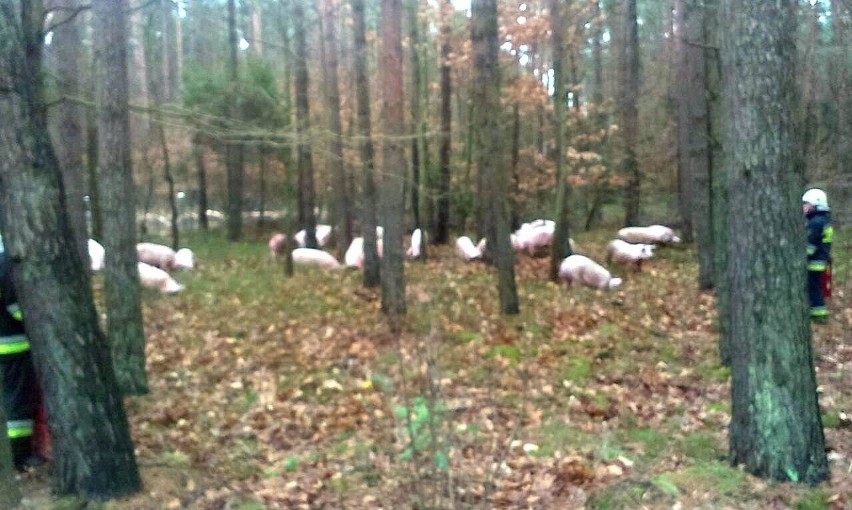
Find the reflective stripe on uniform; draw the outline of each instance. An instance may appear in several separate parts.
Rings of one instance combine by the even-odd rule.
[[[810,271],[825,271],[827,264],[827,262],[823,261],[810,261],[807,268]]]
[[[814,317],[823,317],[828,316],[828,311],[826,307],[825,306],[822,306],[818,307],[812,307],[811,310],[811,316]]]
[[[25,334],[19,334],[8,336],[0,337],[0,355],[5,355],[16,354],[30,350],[30,345]]]
[[[34,420],[10,420],[6,422],[7,426],[7,435],[9,439],[15,439],[33,436],[34,424]]]
[[[833,241],[834,234],[834,230],[832,226],[828,226],[824,228],[823,233],[822,242],[826,244],[831,244]]]
[[[14,319],[18,321],[22,321],[23,319],[22,313],[18,304],[7,305],[7,310]]]

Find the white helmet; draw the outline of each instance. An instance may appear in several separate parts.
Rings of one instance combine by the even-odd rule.
[[[818,211],[829,211],[829,207],[826,193],[822,190],[817,188],[811,188],[804,193],[802,197],[803,203],[811,205]]]

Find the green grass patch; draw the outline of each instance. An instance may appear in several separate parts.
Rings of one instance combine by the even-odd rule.
[[[712,461],[698,463],[683,471],[669,474],[670,479],[686,492],[696,491],[707,492],[733,497],[740,495],[747,487],[747,477],[744,472],[723,462]]]
[[[514,363],[512,364],[517,364],[520,360],[521,355],[518,347],[511,345],[500,345],[493,347],[489,353],[489,358],[502,357]]]
[[[831,510],[831,503],[828,501],[829,497],[827,493],[822,489],[817,488],[810,491],[804,495],[796,502],[795,507],[796,510]]]
[[[708,379],[715,383],[725,383],[729,381],[731,376],[730,368],[722,366],[716,365],[701,364],[696,368],[695,373],[704,379]]]
[[[840,428],[842,424],[842,420],[840,418],[838,413],[834,412],[830,412],[821,415],[823,426],[825,428],[833,429]]]
[[[592,361],[587,358],[573,358],[566,361],[566,366],[563,372],[563,380],[567,380],[576,383],[581,383],[586,381],[591,377],[592,371]]]
[[[629,440],[640,444],[644,457],[651,459],[658,458],[668,449],[671,437],[656,430],[648,428],[635,429],[629,430],[626,433]]]
[[[654,477],[651,481],[652,485],[663,493],[675,498],[680,495],[680,491],[678,487],[672,479],[670,474],[664,473]]]
[[[560,421],[555,422],[550,422],[540,427],[535,441],[539,448],[534,455],[538,457],[551,457],[557,450],[562,452],[579,450],[589,445],[593,440],[589,434],[579,429],[571,427]]]
[[[711,461],[718,460],[725,454],[718,438],[713,433],[699,431],[688,435],[681,440],[681,452],[690,459],[697,461]]]

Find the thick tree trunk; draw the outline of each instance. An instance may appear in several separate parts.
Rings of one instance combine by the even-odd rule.
[[[330,136],[328,160],[333,180],[334,201],[333,210],[338,255],[342,256],[346,251],[353,238],[352,212],[350,194],[343,156],[342,127],[340,112],[340,99],[338,69],[338,53],[336,8],[330,0],[322,0],[320,4],[322,12],[324,41],[322,54],[324,58],[323,67],[325,72],[324,87],[324,96]]]
[[[450,166],[451,146],[451,99],[452,95],[451,72],[449,61],[451,52],[450,35],[452,16],[452,6],[449,1],[439,6],[441,13],[440,87],[441,95],[441,135],[439,149],[439,171],[437,195],[436,228],[434,238],[435,244],[447,244],[449,240],[451,170]]]
[[[134,493],[141,488],[127,421],[110,357],[109,345],[98,328],[98,321],[84,260],[79,257],[64,206],[60,169],[48,137],[41,63],[43,3],[23,0],[20,20],[0,16],[0,40],[21,42],[0,45],[0,151],[0,224],[8,257],[16,262],[15,281],[35,363],[51,420],[56,491],[61,494],[79,494],[89,499],[102,500]],[[123,2],[95,2],[93,6],[104,38],[110,39],[111,13],[121,20]]]
[[[485,226],[483,234],[488,240],[488,248],[493,254],[493,259],[497,267],[500,308],[503,314],[518,314],[519,307],[514,270],[514,253],[510,242],[508,210],[506,205],[507,181],[506,176],[507,172],[500,133],[501,120],[499,51],[498,20],[496,0],[474,0],[472,4],[471,35],[473,58],[473,83],[477,84],[473,90],[473,100],[476,105],[475,114],[476,133],[475,137],[476,157],[479,170],[483,175],[482,181],[484,196],[488,198],[487,213],[484,218]]]
[[[725,106],[730,115],[726,143],[731,214],[737,217],[729,222],[729,261],[731,330],[733,341],[732,392],[732,417],[730,425],[731,464],[744,466],[751,474],[776,480],[816,484],[829,478],[817,393],[805,294],[805,263],[799,188],[795,173],[799,147],[796,120],[795,47],[796,21],[795,1],[773,2],[722,1],[725,23],[722,54]]]
[[[357,113],[358,131],[362,141],[359,143],[362,171],[362,234],[364,238],[364,287],[377,287],[380,283],[380,262],[378,257],[376,233],[377,217],[376,207],[378,195],[376,188],[374,173],[375,152],[371,136],[371,121],[369,83],[367,72],[367,49],[365,35],[364,0],[352,0],[354,45],[355,57],[354,63],[357,100]]]
[[[55,145],[62,173],[67,211],[78,251],[84,261],[88,255],[87,240],[89,238],[86,217],[86,205],[84,199],[86,194],[85,175],[83,164],[84,136],[82,123],[83,119],[83,111],[72,98],[77,98],[80,94],[79,78],[82,44],[80,30],[80,20],[74,20],[60,25],[55,29],[53,42],[56,53],[56,65],[55,74],[59,91],[64,98],[56,107],[56,121],[58,136]],[[78,6],[78,0],[64,0],[58,5],[72,11]]]
[[[300,0],[294,0],[292,5],[295,41],[295,53],[294,58],[296,97],[296,119],[298,138],[297,150],[298,154],[298,191],[299,225],[306,230],[306,248],[317,248],[315,204],[316,200],[312,159],[312,152],[310,139],[309,80],[306,60],[308,56],[305,32],[304,6]]]
[[[637,107],[640,84],[640,69],[637,12],[636,0],[624,0],[623,25],[623,48],[621,65],[622,71],[622,80],[621,105],[623,148],[621,171],[627,182],[624,192],[625,220],[625,226],[637,225],[639,221],[641,197],[640,195],[641,179],[639,164],[636,153],[638,140],[639,120]]]
[[[137,266],[135,216],[135,199],[130,148],[127,69],[125,0],[96,0],[93,4],[94,30],[100,35],[95,40],[95,56],[98,63],[96,79],[99,143],[99,183],[106,253],[104,276],[104,291],[107,314],[107,330],[119,385],[125,395],[140,395],[148,392],[145,368],[145,338],[142,326],[141,288]]]
[[[708,103],[707,99],[705,50],[707,43],[705,32],[705,8],[703,3],[693,0],[682,0],[683,21],[680,31],[681,62],[683,72],[681,102],[679,121],[683,123],[684,141],[683,151],[686,168],[688,207],[691,212],[691,220],[697,244],[699,266],[698,287],[702,290],[712,289],[714,282],[714,263],[711,188],[711,164]]]
[[[239,241],[242,236],[243,183],[244,174],[243,163],[243,146],[237,142],[227,142],[226,151],[227,181],[227,197],[226,220],[227,236],[229,241]],[[238,38],[236,23],[236,11],[235,0],[228,0],[228,24],[229,54],[228,69],[231,91],[231,100],[229,106],[229,117],[235,121],[239,115],[237,108],[237,99],[240,95],[239,85]]]
[[[564,140],[565,110],[565,93],[563,69],[564,47],[563,35],[564,31],[561,9],[561,0],[550,0],[549,5],[551,21],[551,31],[553,63],[552,62],[554,93],[553,97],[554,107],[554,131],[556,174],[557,185],[554,215],[555,221],[555,228],[551,248],[551,259],[549,275],[551,281],[559,282],[559,268],[563,259],[571,255],[571,251],[569,242],[570,236],[567,211],[567,198],[568,193],[563,144]]]
[[[406,313],[403,254],[404,180],[406,169],[404,141],[398,138],[405,130],[402,35],[401,34],[402,0],[381,0],[381,19],[380,82],[383,93],[382,98],[381,122],[384,139],[382,146],[381,187],[381,221],[384,225],[383,254],[381,265],[382,309],[387,315],[396,316]]]

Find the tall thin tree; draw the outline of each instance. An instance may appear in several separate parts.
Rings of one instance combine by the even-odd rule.
[[[451,170],[450,164],[451,146],[451,116],[452,84],[450,63],[451,51],[451,25],[453,8],[451,2],[448,0],[439,6],[441,10],[440,53],[441,128],[439,151],[439,171],[437,197],[436,226],[434,240],[435,244],[447,244],[449,239]]]
[[[110,357],[109,346],[99,329],[97,315],[83,260],[78,254],[63,203],[61,173],[47,133],[46,102],[42,70],[43,19],[44,5],[40,0],[0,1],[0,84],[0,215],[6,255],[16,263],[15,278],[20,305],[27,322],[28,337],[51,421],[53,441],[55,488],[59,494],[79,494],[90,499],[102,500],[131,494],[141,487],[128,425]],[[123,2],[99,1],[93,3],[96,18],[106,11],[122,12]],[[110,33],[98,32],[106,38]]]
[[[244,178],[243,157],[243,147],[239,142],[229,141],[226,145],[227,189],[227,211],[226,218],[227,236],[230,241],[238,241],[242,236],[243,182]],[[232,123],[236,122],[239,117],[238,104],[238,98],[240,93],[239,84],[238,35],[236,25],[236,11],[235,0],[228,0],[228,38],[229,44],[228,73],[230,84],[229,116]]]
[[[402,315],[406,312],[403,254],[403,244],[404,188],[406,169],[404,141],[398,136],[405,132],[402,36],[401,32],[402,0],[381,0],[381,20],[380,79],[382,94],[381,124],[383,137],[381,171],[381,221],[384,225],[383,254],[381,265],[382,310],[392,316]]]
[[[142,325],[141,288],[137,265],[135,217],[135,197],[132,173],[128,102],[126,10],[125,0],[98,0],[92,4],[94,29],[99,36],[95,39],[95,56],[97,63],[96,85],[98,120],[98,173],[104,233],[103,245],[106,249],[104,276],[104,292],[107,314],[107,330],[119,385],[125,395],[138,395],[147,393],[148,389],[145,367],[145,338]]]
[[[638,102],[640,83],[640,66],[637,13],[637,0],[623,0],[622,22],[623,26],[621,60],[620,64],[621,72],[621,117],[623,145],[621,172],[627,181],[624,193],[625,225],[629,226],[638,224],[639,220],[641,197],[641,177],[639,164],[636,152],[637,148],[639,127]]]
[[[556,164],[556,175],[557,183],[554,215],[555,219],[555,228],[551,248],[550,279],[555,282],[559,281],[559,267],[562,260],[571,254],[567,207],[568,191],[564,149],[565,127],[565,78],[563,73],[564,43],[564,26],[562,20],[562,0],[549,0],[551,24],[553,84],[554,88],[553,100],[554,104],[554,139],[555,145],[554,156]]]
[[[499,47],[498,20],[496,0],[474,0],[472,4],[471,37],[473,56],[473,83],[478,84],[473,89],[476,159],[481,177],[483,196],[487,198],[487,207],[483,216],[484,227],[482,232],[488,241],[488,248],[493,254],[493,259],[497,268],[500,309],[503,314],[518,314],[519,308],[514,269],[514,253],[510,244],[509,221],[506,194],[508,189],[506,176],[507,170],[501,138],[500,94],[501,78],[499,64]]]
[[[776,480],[817,484],[829,477],[818,399],[805,294],[805,266],[799,184],[796,175],[798,149],[796,69],[796,0],[773,2],[723,0],[722,72],[728,124],[726,143],[731,215],[736,214],[737,221],[729,221],[730,328],[733,339],[732,392],[732,416],[729,433],[731,462],[758,476]]]
[[[363,281],[365,287],[377,287],[380,283],[380,263],[377,251],[376,227],[377,223],[377,193],[374,174],[375,149],[372,140],[369,83],[367,71],[367,46],[365,32],[364,0],[352,0],[354,49],[355,55],[354,63],[357,101],[357,117],[358,129],[361,140],[359,145],[362,171],[362,215],[361,219],[364,241],[364,270]]]

